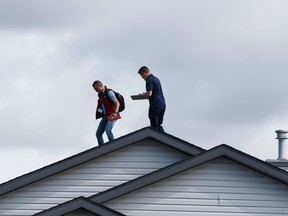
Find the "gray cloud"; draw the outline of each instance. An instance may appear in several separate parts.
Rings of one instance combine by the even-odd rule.
[[[94,115],[97,96],[91,86],[93,80],[100,79],[108,86],[122,93],[126,99],[127,107],[114,130],[117,137],[125,135],[149,124],[147,113],[148,101],[132,101],[128,96],[145,91],[145,83],[136,72],[141,65],[148,65],[152,72],[161,79],[168,105],[164,125],[167,132],[205,148],[209,148],[222,143],[226,143],[262,159],[276,158],[275,136],[274,130],[287,127],[288,116],[286,112],[288,105],[285,94],[288,77],[286,72],[287,64],[287,1],[258,0],[252,1],[209,0],[201,1],[128,1],[48,1],[42,2],[31,0],[25,2],[11,0],[1,1],[0,14],[0,101],[0,138],[1,154],[31,154],[36,158],[47,157],[40,166],[96,145],[94,133],[97,125],[94,120]],[[17,176],[17,172],[6,171],[2,181]],[[35,161],[24,159],[27,167],[35,168]],[[53,156],[56,147],[58,152],[57,158]],[[2,162],[9,163],[8,155]]]

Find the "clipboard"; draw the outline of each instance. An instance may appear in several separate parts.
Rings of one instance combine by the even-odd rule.
[[[130,98],[131,96],[132,100],[139,100],[143,99],[141,95],[131,95]]]

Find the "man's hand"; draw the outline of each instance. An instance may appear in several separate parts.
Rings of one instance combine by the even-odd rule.
[[[114,113],[110,115],[111,120],[112,119],[115,119],[117,117],[117,113]]]

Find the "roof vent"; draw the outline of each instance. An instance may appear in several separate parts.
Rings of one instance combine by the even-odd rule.
[[[288,172],[288,162],[287,158],[288,158],[286,154],[287,154],[287,142],[286,144],[288,137],[288,131],[284,130],[276,130],[277,135],[276,139],[278,139],[278,159],[267,159],[266,162],[270,163],[270,164],[282,169]]]
[[[284,154],[287,153],[287,146],[286,142],[287,144],[288,135],[288,131],[284,130],[276,130],[277,135],[276,139],[278,139],[278,160],[287,160],[287,155]]]

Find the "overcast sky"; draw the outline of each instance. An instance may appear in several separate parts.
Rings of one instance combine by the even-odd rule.
[[[97,96],[91,85],[97,78],[110,88],[122,93],[126,99],[126,109],[113,129],[116,138],[133,132],[149,125],[147,114],[149,101],[132,101],[129,95],[145,92],[145,83],[137,73],[138,69],[144,65],[148,66],[153,74],[161,80],[167,104],[167,109],[163,125],[167,133],[206,149],[225,143],[262,160],[277,158],[277,143],[275,129],[288,129],[288,102],[287,93],[288,83],[287,62],[288,52],[288,0],[147,0],[143,1],[127,0],[116,1],[108,0],[52,0],[48,1],[30,0],[0,0],[0,174],[0,184],[16,177],[96,146],[95,131],[98,125],[94,118]]]

